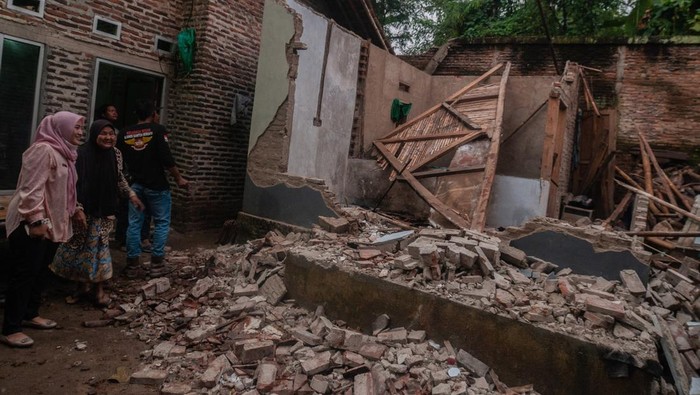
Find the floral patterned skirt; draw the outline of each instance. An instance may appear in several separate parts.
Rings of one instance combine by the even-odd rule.
[[[74,281],[95,283],[107,280],[112,277],[112,261],[109,246],[109,235],[112,229],[114,220],[110,218],[99,218],[87,216],[87,229],[77,229],[72,238],[67,242],[60,245],[50,266],[51,270],[59,276]]]

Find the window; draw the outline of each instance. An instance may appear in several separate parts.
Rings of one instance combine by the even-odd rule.
[[[100,35],[107,37],[112,38],[119,40],[121,31],[121,23],[96,15],[93,22],[93,32]]]
[[[175,47],[175,43],[171,40],[165,38],[161,36],[155,36],[155,52],[156,52],[162,55],[172,55],[174,51]]]
[[[14,10],[24,13],[42,18],[44,13],[45,0],[8,0],[7,5],[8,8]]]
[[[93,84],[94,88],[93,92],[92,107],[94,112],[104,105],[109,104],[116,106],[119,116],[114,125],[119,129],[137,122],[134,111],[135,105],[139,100],[146,99],[154,100],[159,107],[164,103],[165,77],[161,74],[101,59],[98,59]],[[161,113],[161,122],[165,122],[163,115]]]
[[[21,169],[22,154],[28,147],[37,124],[37,118],[43,54],[43,45],[7,36],[0,35],[0,100],[3,104],[0,108],[0,191],[10,191],[15,189],[19,173]]]

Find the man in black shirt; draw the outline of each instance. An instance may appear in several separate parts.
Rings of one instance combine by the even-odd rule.
[[[164,170],[168,170],[179,187],[188,188],[188,181],[181,176],[172,156],[168,143],[166,129],[158,123],[158,114],[152,101],[142,101],[137,104],[136,113],[139,120],[137,124],[127,127],[121,131],[118,138],[117,147],[122,151],[125,164],[131,177],[132,183],[131,187],[146,206],[153,218],[154,224],[154,230],[151,254],[151,263],[158,264],[164,262],[165,248],[170,227],[171,211],[171,197],[170,186]],[[144,213],[133,205],[129,203],[129,221],[126,238],[127,250],[127,266],[138,265],[141,252],[141,230],[144,220]]]

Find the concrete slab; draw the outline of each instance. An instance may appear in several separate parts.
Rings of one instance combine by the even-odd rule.
[[[562,268],[569,268],[575,273],[602,277],[608,280],[620,280],[619,272],[626,269],[633,269],[637,274],[645,286],[649,277],[649,267],[643,263],[628,251],[615,251],[595,252],[591,243],[586,240],[560,232],[548,231],[535,233],[510,242],[511,246],[521,249],[529,256],[533,256],[553,263]]]

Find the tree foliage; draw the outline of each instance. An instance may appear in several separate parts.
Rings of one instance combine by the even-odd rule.
[[[459,37],[473,38],[486,37],[541,36],[546,33],[538,3],[542,6],[546,26],[552,36],[601,37],[627,37],[641,35],[663,36],[700,34],[700,0],[374,0],[380,18],[393,42],[401,52],[419,52],[433,45],[439,45],[452,38]]]

